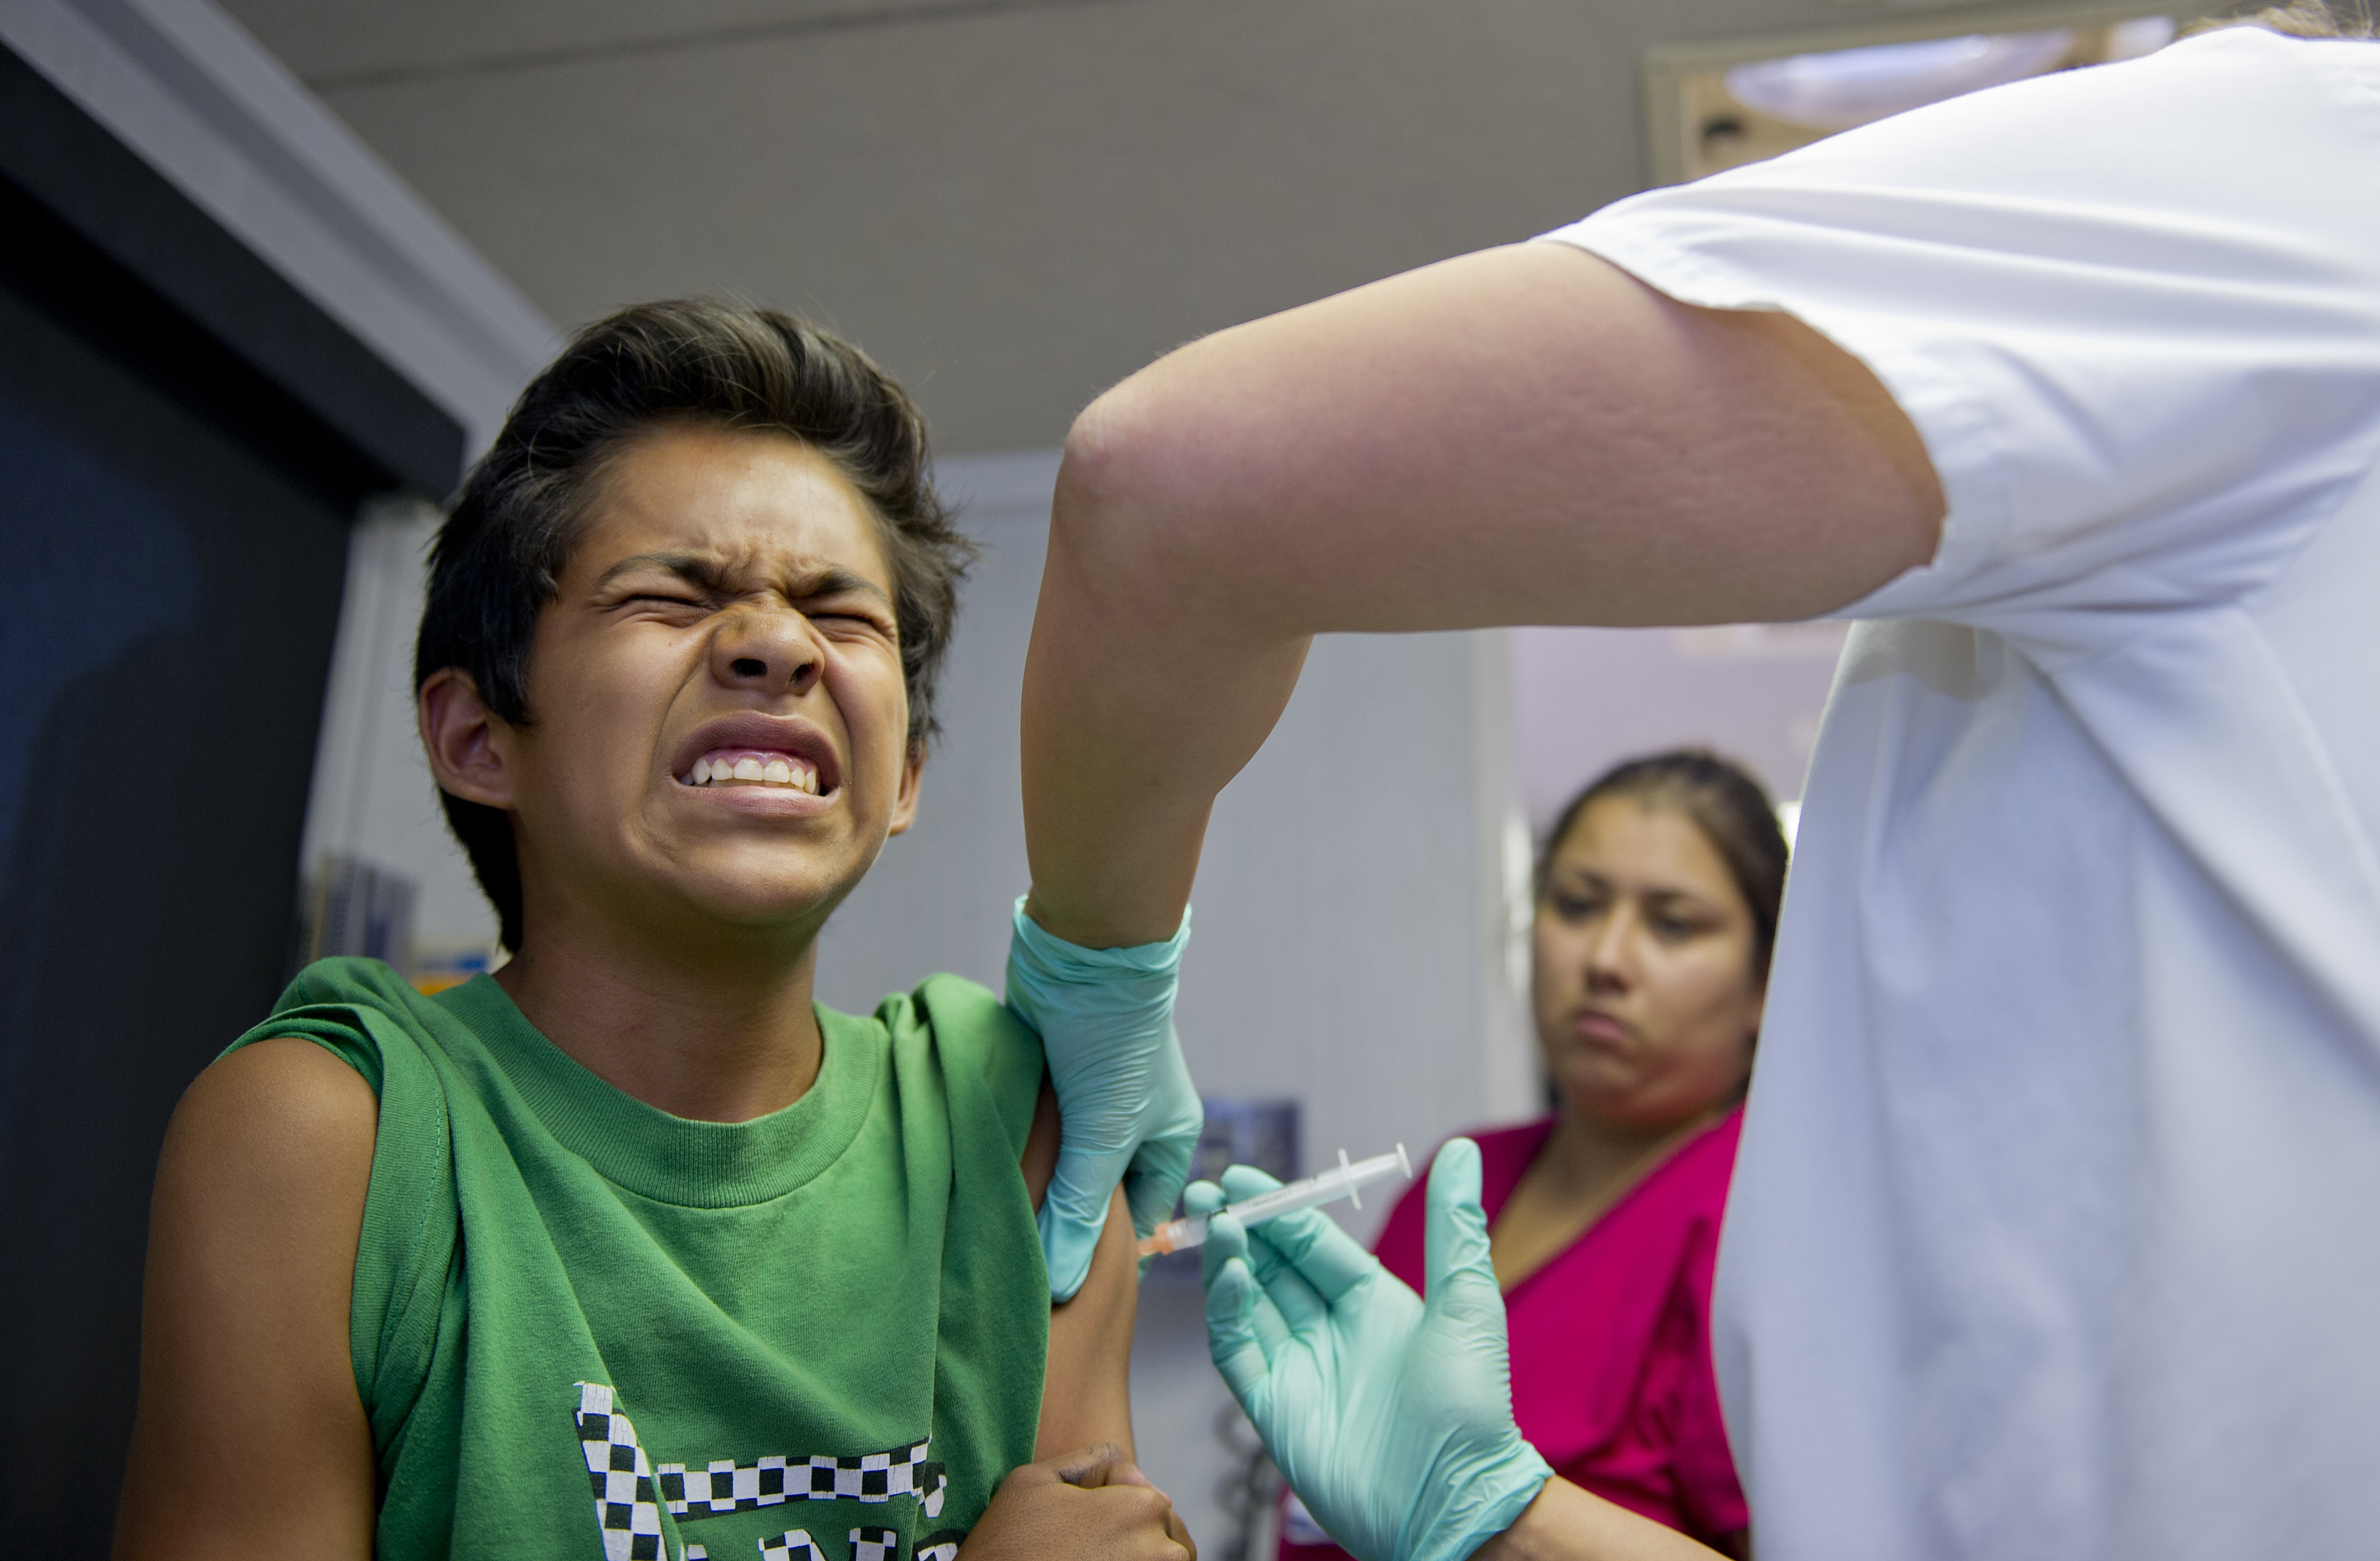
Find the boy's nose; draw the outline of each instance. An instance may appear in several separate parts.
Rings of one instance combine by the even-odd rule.
[[[805,621],[797,614],[787,613],[746,620],[724,628],[713,645],[714,668],[722,682],[772,692],[808,693],[822,674],[823,657]]]

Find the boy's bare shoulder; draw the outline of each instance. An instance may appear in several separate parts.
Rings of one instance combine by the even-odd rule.
[[[261,1240],[274,1253],[294,1257],[306,1237],[345,1247],[345,1261],[352,1265],[377,1135],[379,1101],[371,1086],[351,1066],[309,1040],[275,1036],[255,1042],[210,1064],[185,1094],[169,1126],[159,1166],[153,1220],[189,1241],[249,1246]]]
[[[368,1556],[372,1531],[374,1457],[347,1350],[352,1279],[375,1144],[378,1102],[370,1084],[336,1057],[303,1038],[264,1038],[215,1061],[188,1089],[167,1131],[153,1198],[142,1337],[141,1388],[115,1543],[118,1561],[199,1557]]]
[[[334,1162],[360,1163],[368,1169],[376,1136],[379,1102],[371,1085],[348,1064],[313,1042],[293,1035],[260,1039],[214,1061],[190,1085],[176,1111],[166,1151],[248,1166],[264,1175]]]

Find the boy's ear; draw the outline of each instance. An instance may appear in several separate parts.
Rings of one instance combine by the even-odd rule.
[[[510,728],[487,709],[469,673],[451,666],[431,674],[418,694],[418,723],[433,778],[442,790],[465,800],[509,810],[514,799],[505,749]]]
[[[923,768],[926,755],[924,743],[911,743],[905,756],[898,793],[888,835],[899,835],[913,824],[917,816]]]

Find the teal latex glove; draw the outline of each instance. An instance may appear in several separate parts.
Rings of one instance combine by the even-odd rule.
[[[1038,1216],[1038,1226],[1053,1301],[1070,1300],[1086,1279],[1114,1189],[1123,1181],[1136,1232],[1145,1235],[1172,1215],[1195,1156],[1205,1116],[1172,1023],[1179,960],[1190,934],[1189,914],[1172,940],[1122,949],[1088,950],[1054,937],[1026,916],[1022,897],[1015,904],[1005,990],[1008,1007],[1040,1035],[1062,1123],[1062,1152]]]
[[[1203,1255],[1211,1356],[1287,1481],[1324,1529],[1359,1561],[1461,1561],[1514,1522],[1552,1476],[1548,1465],[1520,1434],[1512,1415],[1504,1305],[1490,1265],[1476,1144],[1456,1138],[1439,1152],[1427,1183],[1426,1302],[1317,1209],[1281,1216],[1247,1231],[1227,1214],[1212,1217]],[[1220,1189],[1202,1181],[1188,1190],[1191,1213],[1208,1212],[1279,1184],[1263,1173],[1234,1166]]]

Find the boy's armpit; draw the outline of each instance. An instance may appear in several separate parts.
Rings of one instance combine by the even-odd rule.
[[[370,1085],[337,1057],[301,1038],[261,1040],[214,1063],[187,1092],[167,1131],[156,1180],[144,1292],[140,1398],[114,1552],[120,1561],[157,1557],[370,1557],[374,1529],[375,1471],[370,1435],[356,1386],[348,1339],[353,1277],[376,1136],[378,1102]]]

